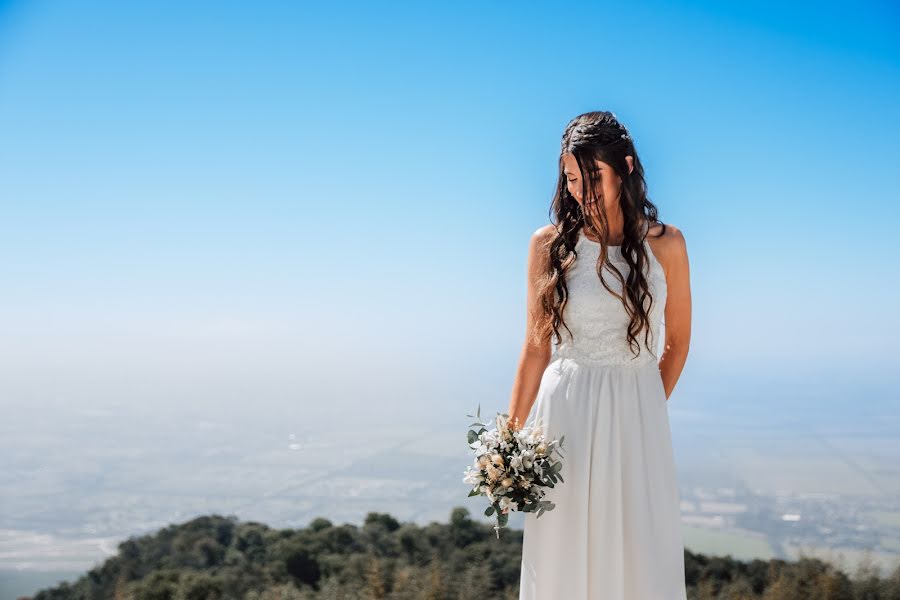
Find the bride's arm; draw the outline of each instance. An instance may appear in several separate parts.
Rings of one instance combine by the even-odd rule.
[[[665,258],[664,269],[666,273],[667,289],[667,300],[665,310],[665,335],[664,348],[658,364],[667,400],[671,394],[681,374],[688,355],[691,333],[691,297],[689,264],[685,240],[681,231],[672,225],[666,225],[667,230],[664,254]]]
[[[526,303],[527,307],[525,339],[521,352],[512,390],[509,409],[510,421],[512,429],[519,429],[524,426],[539,389],[541,379],[544,371],[551,359],[552,349],[549,337],[539,342],[534,341],[534,334],[541,308],[539,293],[539,284],[546,277],[547,259],[547,247],[550,239],[555,233],[555,229],[551,224],[534,232],[530,240],[527,264],[527,292]]]

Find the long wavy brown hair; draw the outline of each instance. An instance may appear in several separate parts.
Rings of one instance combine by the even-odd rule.
[[[630,319],[626,334],[629,345],[639,356],[641,344],[637,341],[639,333],[644,332],[644,343],[649,347],[650,322],[649,315],[653,300],[645,273],[650,261],[643,242],[653,223],[661,223],[665,234],[665,225],[659,221],[657,208],[648,198],[643,167],[628,131],[611,111],[593,111],[576,116],[566,127],[561,142],[558,180],[550,211],[551,222],[555,224],[556,234],[548,243],[545,275],[539,288],[541,313],[536,320],[535,337],[544,341],[552,335],[561,343],[560,327],[571,333],[562,316],[568,297],[566,274],[577,256],[575,247],[581,227],[599,240],[601,247],[596,270],[604,287],[621,301]],[[620,253],[631,269],[624,276],[608,258],[609,223],[604,205],[596,196],[600,181],[596,166],[598,160],[608,163],[622,179],[620,203],[624,221],[624,238]],[[582,198],[585,205],[594,205],[596,209],[585,214],[580,203],[568,192],[563,160],[565,153],[574,155],[581,172]],[[613,290],[602,275],[605,263],[622,285],[624,295]],[[626,155],[633,156],[633,170],[629,173]]]

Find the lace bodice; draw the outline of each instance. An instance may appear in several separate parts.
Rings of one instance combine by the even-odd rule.
[[[650,327],[649,347],[644,345],[644,330],[638,334],[637,340],[642,346],[637,358],[627,341],[627,328],[630,319],[620,299],[610,293],[601,283],[596,267],[600,251],[600,244],[585,237],[581,229],[576,245],[576,260],[567,274],[568,300],[562,314],[572,335],[563,326],[560,330],[563,342],[554,348],[554,357],[568,358],[585,363],[638,367],[658,360],[657,356],[661,322],[665,306],[667,289],[664,271],[646,240],[643,242],[649,257],[648,283],[653,299],[651,307],[650,298],[645,298],[644,306],[649,308]],[[621,246],[609,246],[609,257],[626,280],[630,267],[622,255]],[[622,286],[613,272],[604,264],[604,280],[618,293],[622,293]]]

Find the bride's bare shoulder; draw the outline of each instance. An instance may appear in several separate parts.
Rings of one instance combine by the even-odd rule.
[[[539,252],[543,250],[546,251],[549,245],[557,235],[557,230],[555,225],[551,224],[547,224],[534,231],[531,237],[531,245],[533,250]]]
[[[660,223],[656,223],[651,226],[648,233],[648,238],[652,241],[659,240],[669,244],[673,243],[677,243],[677,239],[683,241],[684,237],[682,232],[679,228],[672,224]]]
[[[533,236],[540,238],[545,241],[551,240],[557,233],[557,229],[555,225],[551,223],[543,226],[534,231]]]
[[[528,256],[529,272],[534,276],[544,273],[547,268],[550,247],[557,234],[556,228],[552,223],[539,228],[532,233],[529,243]]]
[[[677,226],[670,224],[658,223],[651,226],[648,232],[647,239],[657,259],[668,273],[671,266],[687,261],[686,244],[683,232]]]

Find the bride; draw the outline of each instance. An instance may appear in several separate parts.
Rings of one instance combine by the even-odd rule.
[[[682,600],[686,598],[679,498],[668,416],[668,401],[687,359],[691,325],[691,299],[685,238],[679,228],[662,223],[647,193],[643,169],[630,135],[611,111],[583,113],[568,124],[562,137],[557,188],[551,208],[556,222],[536,230],[529,244],[526,334],[508,410],[514,429],[529,419],[540,421],[549,440],[565,435],[566,447],[561,481],[544,496],[557,506],[539,519],[531,512],[525,513],[519,600]],[[661,329],[665,336],[660,355]]]

